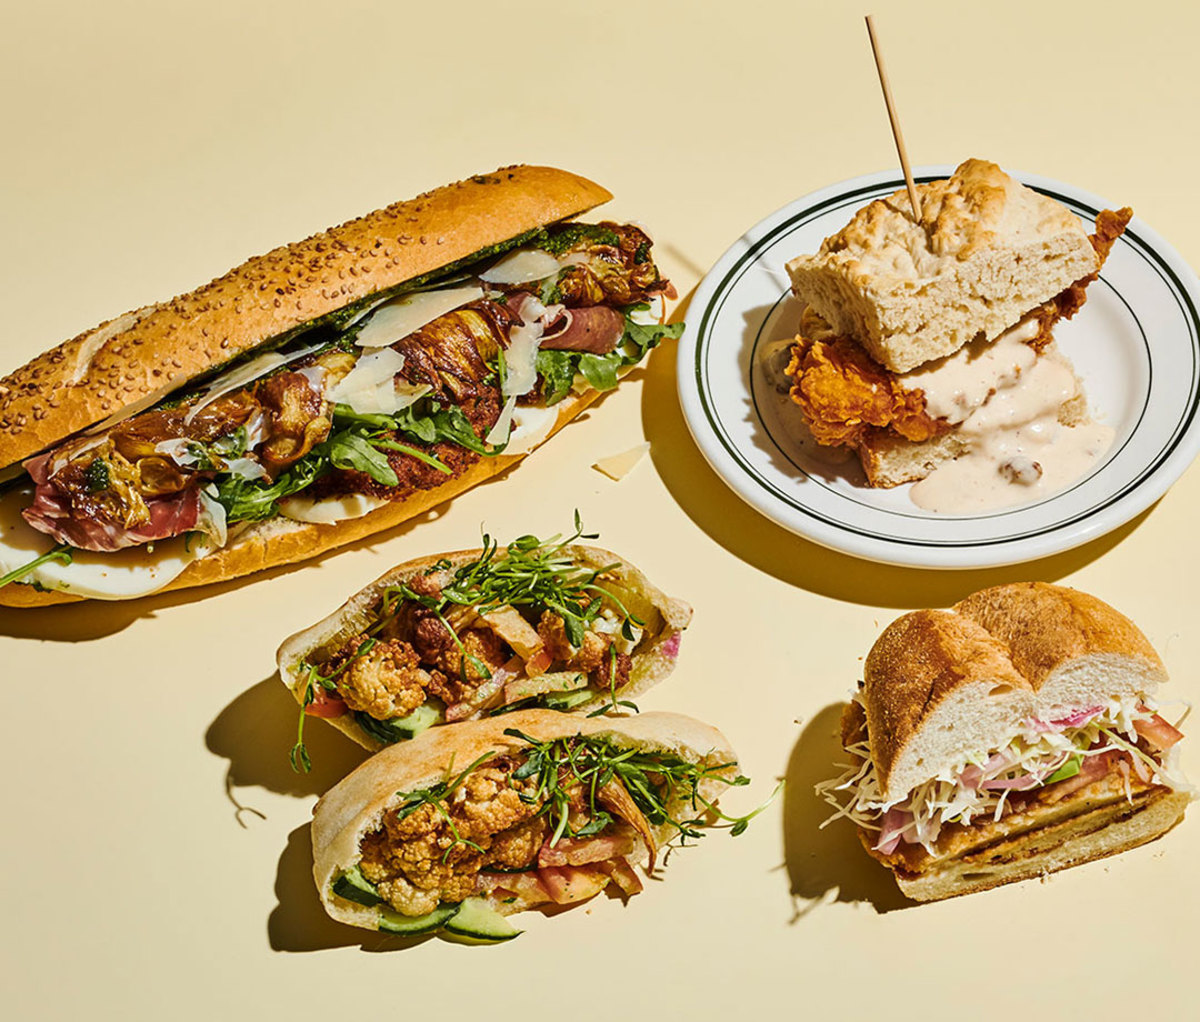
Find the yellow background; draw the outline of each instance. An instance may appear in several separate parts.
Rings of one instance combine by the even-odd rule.
[[[1006,570],[944,574],[873,566],[808,545],[757,516],[715,478],[690,440],[675,397],[674,350],[668,345],[613,395],[512,473],[395,532],[296,571],[130,604],[0,613],[4,799],[0,928],[7,1018],[414,1018],[647,1017],[961,1018],[1195,1017],[1200,821],[1192,819],[1159,843],[1048,879],[928,907],[905,907],[844,825],[821,831],[810,784],[831,772],[835,717],[879,628],[904,609],[947,603],[984,584],[1035,577],[1087,588],[1136,618],[1168,662],[1175,697],[1199,699],[1195,527],[1200,471],[1193,468],[1158,505],[1115,534],[1062,556]],[[0,41],[0,299],[4,312],[0,373],[109,316],[192,288],[252,254],[449,180],[517,161],[559,164],[602,182],[617,195],[609,210],[653,227],[659,261],[685,295],[742,230],[803,192],[896,163],[858,6],[837,4],[551,3],[112,3],[7,4]],[[676,673],[641,705],[690,713],[724,728],[756,783],[727,800],[745,811],[786,773],[788,792],[739,839],[717,834],[682,854],[628,907],[607,899],[551,920],[534,914],[519,941],[487,950],[429,941],[409,949],[326,920],[310,887],[307,822],[315,797],[359,761],[359,750],[315,721],[310,728],[314,773],[296,777],[286,763],[297,709],[272,672],[275,646],[395,562],[472,543],[482,524],[499,537],[566,528],[574,508],[613,547],[697,608]],[[1134,208],[1194,265],[1200,262],[1200,206],[1196,203],[1200,9],[1159,0],[1117,5],[1039,2],[874,4],[913,162],[954,162],[971,154],[1064,180]],[[646,438],[653,454],[619,485],[589,466]]]

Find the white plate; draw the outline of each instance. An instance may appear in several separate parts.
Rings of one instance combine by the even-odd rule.
[[[701,283],[692,302],[678,353],[679,396],[692,434],[710,464],[732,489],[769,519],[817,543],[864,558],[914,567],[969,568],[1012,564],[1066,550],[1108,533],[1154,503],[1200,452],[1200,317],[1200,281],[1172,247],[1136,218],[1113,249],[1080,314],[1056,327],[1055,337],[1084,382],[1093,417],[1115,429],[1116,438],[1105,462],[1088,477],[1039,502],[987,513],[953,516],[925,512],[910,501],[906,486],[884,491],[868,488],[856,461],[836,467],[813,458],[788,438],[789,403],[766,384],[756,356],[763,346],[795,334],[800,310],[789,292],[784,263],[797,254],[815,252],[824,238],[842,227],[858,207],[904,187],[900,175],[884,172],[840,183],[795,201],[756,225],[728,250]],[[1098,210],[1115,205],[1068,185],[1038,176],[1017,173],[1018,179],[1065,204],[1090,227]],[[917,181],[945,178],[953,167],[919,167]]]

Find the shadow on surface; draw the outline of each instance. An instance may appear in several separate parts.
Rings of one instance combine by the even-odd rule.
[[[368,753],[321,719],[310,717],[305,720],[304,737],[312,763],[312,769],[308,774],[293,772],[288,755],[295,742],[300,707],[275,673],[238,696],[220,712],[206,731],[205,744],[211,752],[229,761],[229,784],[237,787],[259,786],[278,793],[295,796],[321,795],[367,758]]]
[[[308,952],[343,947],[359,946],[362,950],[372,952],[401,950],[422,943],[432,937],[405,938],[395,935],[388,935],[336,922],[326,912],[319,898],[313,879],[313,857],[310,825],[304,825],[292,831],[278,865],[275,889],[278,904],[269,916],[267,926],[270,947],[275,951],[292,952]]]
[[[869,902],[879,914],[916,905],[899,891],[889,870],[871,858],[862,847],[852,822],[837,819],[821,830],[820,825],[832,814],[833,808],[814,792],[814,785],[837,775],[846,759],[840,740],[840,719],[846,703],[838,703],[825,707],[806,725],[789,758],[783,810],[785,858],[792,896],[799,901],[797,920],[824,900],[853,903]]]
[[[378,542],[389,541],[406,535],[413,529],[444,514],[453,504],[455,497],[450,497],[437,506],[394,527],[326,551],[313,558],[269,569],[223,582],[188,588],[128,601],[87,600],[43,607],[23,608],[0,607],[0,635],[49,641],[77,642],[94,640],[123,630],[139,618],[155,616],[158,612],[204,599],[218,597],[228,591],[282,577],[293,571],[319,567],[327,559],[343,552],[369,549]],[[472,487],[498,485],[521,463],[515,462],[497,475]],[[585,408],[573,421],[582,421],[589,413]]]
[[[867,605],[904,608],[946,606],[979,589],[1009,582],[1034,579],[1052,582],[1074,573],[1119,544],[1153,512],[1153,506],[1106,535],[1062,554],[1005,567],[964,570],[908,568],[876,563],[833,551],[796,536],[758,513],[733,492],[710,467],[691,436],[678,399],[674,344],[653,350],[644,373],[642,412],[645,434],[652,444],[651,454],[656,470],[676,502],[698,527],[730,553],[763,572],[804,590],[839,600]],[[683,318],[692,295],[687,295],[672,319]]]

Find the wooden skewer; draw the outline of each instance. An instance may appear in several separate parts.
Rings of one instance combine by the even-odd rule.
[[[911,171],[903,138],[893,100],[888,77],[876,35],[872,15],[867,15],[865,19],[880,82],[884,97],[894,139],[915,218],[919,223],[922,216],[922,209]]]

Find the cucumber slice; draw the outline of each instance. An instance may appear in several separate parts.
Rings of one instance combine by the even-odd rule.
[[[360,867],[356,864],[338,876],[331,885],[332,892],[339,897],[367,906],[375,906],[382,901],[375,888],[362,874]]]
[[[355,716],[358,722],[368,734],[385,744],[389,744],[410,739],[443,720],[443,714],[439,708],[426,703],[406,716],[382,720],[378,720],[360,711],[356,711]]]
[[[542,703],[546,708],[558,710],[569,710],[596,697],[596,693],[591,687],[570,692],[545,695]]]
[[[524,678],[511,683],[505,688],[506,696],[513,702],[542,695],[557,697],[569,692],[585,687],[587,683],[587,675],[580,671],[567,671],[565,672],[548,672],[533,678]]]
[[[411,936],[435,932],[440,929],[460,911],[460,905],[456,903],[444,903],[430,913],[415,917],[405,916],[388,908],[381,908],[378,925],[378,931]]]
[[[472,897],[463,901],[458,912],[444,924],[445,931],[456,935],[486,942],[500,942],[509,940],[519,935],[522,931],[517,929],[502,915],[490,907],[484,899]]]

